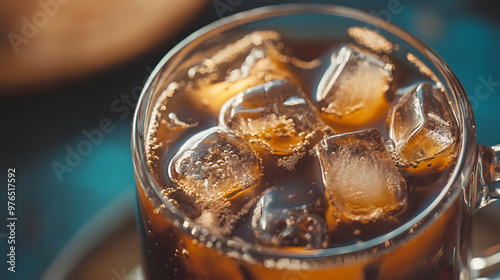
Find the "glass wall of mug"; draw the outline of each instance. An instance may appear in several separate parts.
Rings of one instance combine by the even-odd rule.
[[[424,44],[404,31],[386,22],[362,12],[340,7],[313,5],[290,5],[263,8],[228,17],[199,30],[184,40],[166,55],[152,74],[140,99],[133,126],[132,144],[139,205],[140,228],[144,244],[146,273],[150,279],[469,279],[471,216],[478,205],[477,165],[478,161],[472,110],[461,84],[442,59]],[[456,158],[453,171],[433,200],[398,227],[384,234],[362,242],[323,249],[299,250],[286,250],[254,245],[237,238],[216,233],[184,214],[176,203],[166,196],[159,183],[164,175],[152,168],[151,147],[158,144],[153,142],[156,117],[171,97],[173,86],[187,86],[178,82],[190,76],[189,71],[203,59],[217,56],[223,44],[256,32],[268,32],[266,36],[279,36],[280,40],[291,42],[304,51],[311,42],[351,43],[365,46],[403,65],[409,65],[419,70],[437,85],[445,95],[458,127]],[[255,36],[251,44],[262,39]]]

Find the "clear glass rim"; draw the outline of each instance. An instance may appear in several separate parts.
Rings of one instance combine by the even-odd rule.
[[[219,241],[224,245],[217,249],[224,253],[233,252],[242,252],[257,259],[268,258],[288,258],[304,260],[338,257],[346,257],[351,254],[359,255],[371,252],[379,254],[390,249],[395,246],[386,247],[385,243],[404,239],[413,227],[415,235],[427,227],[436,216],[445,212],[463,189],[457,187],[452,192],[448,193],[458,180],[463,171],[467,156],[471,154],[469,150],[475,145],[470,141],[475,135],[473,128],[467,126],[466,116],[473,116],[465,91],[460,83],[443,59],[424,43],[409,33],[398,27],[379,18],[362,11],[341,6],[320,4],[286,4],[262,7],[232,15],[214,22],[196,31],[179,43],[165,55],[152,72],[144,87],[135,112],[132,128],[132,153],[135,173],[142,188],[151,188],[160,203],[157,207],[165,205],[170,219],[189,220],[188,227],[183,227],[181,222],[177,228],[191,237],[193,229],[201,227],[185,217],[161,195],[158,187],[147,166],[144,145],[144,140],[138,127],[142,111],[146,109],[150,97],[150,92],[155,80],[169,60],[180,51],[201,36],[217,29],[227,30],[254,21],[277,16],[299,14],[309,14],[314,13],[354,19],[382,28],[410,44],[417,49],[431,61],[439,70],[458,105],[457,119],[459,127],[460,143],[460,152],[455,168],[446,186],[432,203],[416,216],[401,226],[386,234],[362,243],[332,248],[297,252],[256,246],[252,244],[222,236],[214,236],[207,230],[203,232],[206,240]],[[414,228],[417,223],[419,227]]]

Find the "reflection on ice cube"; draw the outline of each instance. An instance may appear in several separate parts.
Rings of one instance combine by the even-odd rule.
[[[408,167],[413,172],[418,172],[435,171],[441,168],[448,166],[454,158],[455,144],[457,140],[457,126],[452,114],[451,109],[447,104],[445,96],[441,90],[434,88],[431,84],[425,83],[421,83],[401,97],[395,104],[387,119],[387,124],[389,135],[395,146],[394,151],[398,159],[398,164],[403,167]]]
[[[262,173],[261,166],[261,160],[248,144],[235,135],[227,132],[220,128],[211,128],[197,134],[187,141],[170,163],[169,170],[169,176],[187,195],[194,197],[200,208],[215,208],[226,202],[230,198],[245,190],[255,186],[259,181]]]
[[[192,96],[195,103],[215,114],[217,114],[224,103],[230,98],[239,92],[256,85],[276,79],[283,79],[292,78],[292,73],[279,61],[280,51],[280,34],[273,31],[257,31],[247,35],[233,43],[229,44],[224,47],[211,57],[205,59],[198,65],[191,67],[188,72],[189,79],[195,83],[192,89]]]
[[[301,89],[289,80],[275,80],[248,89],[238,94],[228,101],[222,108],[219,119],[219,123],[238,135],[278,155],[288,155],[300,148],[311,143],[318,136],[317,127],[321,128],[316,120],[315,114]]]
[[[334,128],[344,131],[351,131],[355,128],[366,127],[379,119],[389,108],[389,103],[386,96],[393,80],[393,65],[375,54],[369,53],[350,45],[343,45],[327,56],[323,63],[329,66],[325,71],[319,83],[314,96],[316,105],[321,112],[321,116],[326,123]]]
[[[358,132],[341,134],[325,138],[314,147],[321,166],[323,180],[328,198],[337,212],[352,220],[368,221],[374,219],[384,218],[386,214],[402,209],[406,201],[406,184],[403,178],[399,174],[385,145],[384,140],[379,130],[375,129],[370,129]]]
[[[317,249],[326,247],[327,227],[324,218],[324,212],[327,207],[323,189],[317,186],[309,184],[306,182],[294,182],[281,186],[277,186],[272,188],[261,197],[257,203],[252,218],[252,228],[257,241],[261,244],[266,246],[283,247],[302,247],[306,249]]]

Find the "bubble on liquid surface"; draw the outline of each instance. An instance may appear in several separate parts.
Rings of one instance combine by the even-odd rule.
[[[248,89],[238,94],[226,102],[221,111],[219,119],[219,123],[245,139],[266,149],[277,155],[289,155],[300,150],[316,138],[319,133],[315,131],[319,126],[314,112],[302,90],[290,80],[275,80]]]
[[[327,204],[323,189],[304,181],[304,182],[286,184],[272,188],[259,199],[252,215],[252,228],[255,236],[258,243],[265,246],[280,247],[301,247],[307,249],[318,249],[326,247],[327,227],[324,217],[324,212],[327,208]]]
[[[158,155],[158,150],[161,150],[163,148],[167,149],[169,144],[179,139],[182,135],[188,131],[188,129],[196,127],[198,123],[191,120],[181,120],[175,113],[171,112],[167,115],[162,117],[159,122],[156,122],[151,125],[151,130],[155,132],[155,137],[149,137],[147,147],[147,157],[149,166],[155,165],[160,161],[160,157]]]
[[[426,172],[439,170],[447,166],[454,160],[456,147],[454,146],[458,139],[457,126],[451,110],[446,101],[447,100],[442,91],[434,87],[428,83],[422,83],[409,90],[395,103],[387,119],[387,125],[390,139],[394,142],[394,152],[400,166],[407,168],[413,172]]]
[[[389,152],[386,147],[382,135],[378,129],[370,129],[357,132],[341,134],[325,138],[314,147],[321,166],[323,180],[328,199],[337,212],[352,220],[366,221],[384,218],[391,213],[402,209],[406,202],[406,183],[397,170]]]
[[[341,130],[347,127],[358,127],[373,123],[389,108],[389,103],[387,95],[393,80],[393,73],[394,67],[390,62],[375,54],[363,51],[351,45],[344,44],[323,58],[323,67],[327,67],[322,76],[316,90],[314,97],[315,104],[321,112],[321,115],[324,122],[333,127]]]

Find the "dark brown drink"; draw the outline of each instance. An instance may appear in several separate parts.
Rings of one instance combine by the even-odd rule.
[[[455,215],[466,217],[458,199],[439,220],[402,245],[384,244],[395,248],[379,255],[376,249],[350,259],[334,260],[331,266],[316,266],[314,259],[301,262],[299,258],[255,258],[245,247],[285,255],[319,255],[333,248],[352,248],[382,237],[411,221],[434,201],[446,185],[455,164],[458,138],[456,121],[440,83],[425,65],[409,54],[406,61],[392,54],[400,47],[386,40],[376,32],[363,27],[354,27],[347,30],[350,37],[343,41],[325,40],[296,41],[270,29],[237,34],[214,45],[177,69],[151,116],[152,120],[147,139],[148,164],[161,193],[168,205],[158,208],[149,200],[150,195],[138,187],[141,223],[146,252],[146,271],[150,279],[456,279],[459,268],[453,266],[456,248],[462,246]],[[186,219],[182,222],[174,217],[166,219],[165,208],[175,211]],[[359,38],[372,38],[368,43]]]

